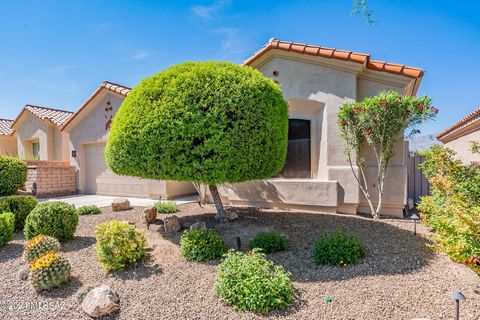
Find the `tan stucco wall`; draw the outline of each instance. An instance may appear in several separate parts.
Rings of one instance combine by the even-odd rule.
[[[95,97],[84,110],[74,120],[66,129],[70,134],[69,145],[69,149],[77,151],[77,156],[74,158],[69,156],[70,163],[76,167],[79,172],[79,189],[82,193],[85,188],[85,146],[88,144],[106,142],[108,138],[108,131],[105,126],[107,120],[104,116],[115,115],[124,99],[124,97],[109,91],[103,90],[100,94]],[[148,184],[149,196],[154,199],[163,198],[171,198],[187,194],[196,193],[192,183],[186,182],[148,180]],[[108,101],[113,110],[110,112],[105,112]]]
[[[29,112],[25,111],[15,126],[17,139],[17,147],[18,157],[22,159],[32,159],[32,142],[37,140],[40,144],[39,160],[66,160],[66,153],[68,153],[68,133],[62,133],[59,127],[47,120],[42,120]]]
[[[16,136],[0,136],[0,155],[17,156],[17,140]]]
[[[446,143],[445,142],[445,146],[453,150],[457,153],[456,157],[461,160],[465,163],[468,164],[472,162],[480,162],[480,154],[473,154],[471,150],[471,141],[480,141],[480,128],[474,128],[475,131],[466,134]]]
[[[356,70],[354,65],[344,62],[340,65],[330,61],[320,62],[302,58],[279,54],[260,62],[256,67],[266,76],[272,78],[280,83],[284,96],[289,103],[289,114],[290,118],[311,120],[312,179],[273,179],[223,186],[220,190],[222,196],[233,203],[262,203],[282,207],[306,205],[319,208],[333,208],[336,212],[354,213],[363,209],[364,200],[344,153],[344,143],[337,125],[337,112],[344,103],[360,100],[367,96],[372,96],[383,90],[395,90],[402,93],[409,81],[402,79],[391,79],[390,75],[383,78],[367,72],[363,77],[357,76],[362,70]],[[382,213],[401,217],[406,200],[406,187],[407,173],[404,156],[403,141],[399,141],[396,155],[388,172],[384,198],[386,205]],[[372,153],[368,152],[368,179],[373,188],[374,181],[376,177],[375,168],[371,166]],[[278,71],[278,76],[273,76],[274,71]]]

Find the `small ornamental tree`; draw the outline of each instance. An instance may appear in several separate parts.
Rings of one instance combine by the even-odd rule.
[[[384,190],[384,183],[388,166],[394,154],[394,148],[403,138],[406,129],[411,129],[410,135],[421,132],[414,127],[434,117],[438,112],[437,108],[431,106],[431,100],[427,96],[420,98],[401,95],[395,91],[382,92],[375,97],[367,98],[360,102],[343,104],[338,114],[338,123],[342,136],[345,141],[345,153],[357,182],[368,203],[369,207],[374,218],[378,218],[381,209]],[[368,147],[372,148],[377,164],[377,171],[375,187],[378,196],[376,206],[373,202],[366,175],[365,151]],[[354,169],[354,165],[358,166],[358,174]]]
[[[105,152],[106,161],[111,170],[118,174],[154,179],[185,181],[208,184],[217,210],[217,220],[223,222],[227,221],[216,185],[226,183],[235,183],[272,177],[281,171],[285,162],[288,139],[288,107],[277,84],[252,68],[221,62],[187,62],[173,67],[144,80],[132,90],[122,104],[113,121]]]

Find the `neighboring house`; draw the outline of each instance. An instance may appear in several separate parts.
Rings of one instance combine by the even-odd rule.
[[[279,177],[266,180],[226,185],[221,189],[222,196],[233,204],[250,204],[269,207],[299,208],[346,213],[368,212],[368,206],[359,188],[344,154],[344,143],[337,125],[337,112],[344,103],[362,100],[366,97],[373,96],[383,90],[395,90],[405,95],[416,95],[423,76],[423,70],[404,65],[372,60],[371,55],[271,39],[271,41],[243,63],[257,69],[280,84],[285,98],[289,104],[289,141],[286,165]],[[402,138],[398,142],[395,155],[388,170],[385,186],[383,214],[402,217],[407,197],[407,150]],[[371,190],[375,197],[376,164],[373,153],[369,152],[367,156],[367,171]]]
[[[15,131],[17,138],[17,151],[19,159],[34,160],[61,160],[68,159],[68,134],[62,133],[60,129],[73,114],[73,112],[45,107],[30,105],[26,105],[22,110],[13,123],[11,128]]]
[[[453,150],[457,153],[457,157],[465,163],[480,162],[480,154],[472,154],[471,145],[471,141],[480,141],[480,107],[442,132],[437,134],[435,137],[445,144],[445,146]]]
[[[195,193],[195,189],[191,183],[170,181],[159,181],[116,175],[109,170],[105,162],[104,152],[111,123],[122,102],[132,89],[121,85],[109,82],[104,82],[67,122],[62,128],[62,132],[68,134],[70,138],[70,149],[69,162],[78,169],[78,188],[81,193],[123,196],[159,198],[170,198]]]
[[[5,119],[0,119],[0,155],[4,155],[15,156],[17,155],[17,139],[15,135],[14,131],[11,127],[14,121]]]

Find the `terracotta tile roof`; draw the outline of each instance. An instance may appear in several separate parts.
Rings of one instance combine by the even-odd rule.
[[[465,127],[470,124],[479,119],[480,119],[480,108],[476,109],[476,110],[460,120],[448,128],[441,132],[436,135],[437,139],[441,140],[451,133]]]
[[[400,64],[375,60],[371,60],[370,54],[361,53],[317,46],[310,45],[271,39],[268,43],[250,57],[243,62],[243,65],[250,65],[266,53],[272,49],[298,53],[307,55],[353,62],[365,65],[367,69],[401,75],[415,79],[423,76],[423,70],[419,68],[411,67]]]
[[[11,127],[14,121],[12,120],[4,119],[0,119],[0,135],[6,136],[10,136],[13,135],[14,131]]]
[[[81,113],[85,108],[101,91],[105,89],[118,94],[125,96],[125,97],[130,93],[131,89],[130,87],[125,86],[111,82],[107,81],[104,81],[100,86],[82,105],[67,122],[63,125],[62,130],[62,131]]]
[[[25,105],[25,109],[29,111],[38,117],[43,120],[47,119],[59,127],[63,126],[63,124],[67,122],[72,116],[73,112],[62,110],[45,107],[38,106],[32,105]]]

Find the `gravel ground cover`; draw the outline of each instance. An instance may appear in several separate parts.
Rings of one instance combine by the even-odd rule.
[[[94,228],[97,224],[114,219],[134,222],[138,227],[145,228],[141,221],[141,207],[115,214],[105,207],[101,215],[81,216],[75,239],[64,243],[62,250],[72,266],[73,279],[69,284],[48,292],[36,294],[28,281],[19,280],[18,271],[26,264],[20,259],[25,239],[18,231],[12,242],[0,249],[0,319],[89,319],[80,309],[79,296],[89,288],[105,284],[113,286],[121,297],[121,312],[107,319],[358,319],[411,319],[416,318],[453,319],[454,304],[448,293],[458,288],[468,299],[461,306],[462,319],[480,319],[480,282],[476,273],[463,266],[452,262],[445,256],[432,253],[424,236],[429,233],[425,227],[419,227],[420,236],[413,236],[411,221],[387,219],[376,221],[364,217],[274,210],[234,209],[241,218],[237,221],[221,225],[214,223],[214,207],[199,208],[197,204],[182,205],[178,214],[185,228],[197,221],[205,221],[209,227],[217,229],[232,247],[236,247],[236,238],[240,237],[244,251],[249,241],[257,232],[274,230],[287,236],[290,247],[289,251],[272,254],[268,257],[283,266],[292,273],[297,299],[291,307],[265,316],[247,312],[238,312],[218,300],[215,295],[214,286],[215,272],[218,262],[202,263],[186,262],[181,258],[178,245],[181,233],[166,235],[160,232],[161,222],[151,225],[148,234],[148,256],[142,261],[124,272],[106,273],[96,260]],[[339,268],[314,265],[312,257],[313,242],[320,233],[342,229],[357,234],[366,248],[367,256],[360,264],[346,268]],[[331,296],[332,302],[324,302],[327,296]],[[167,215],[159,215],[159,219]]]

